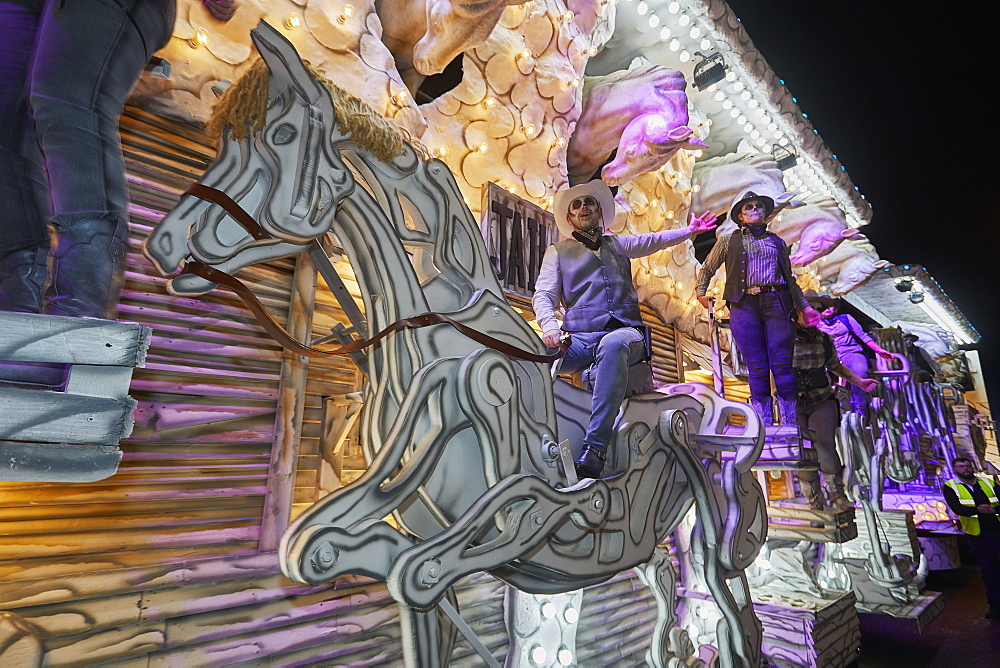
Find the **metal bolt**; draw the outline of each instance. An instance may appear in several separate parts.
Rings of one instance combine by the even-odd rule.
[[[600,495],[595,495],[592,501],[592,505],[594,509],[599,510],[603,507],[603,499]]]
[[[332,542],[328,541],[324,541],[314,551],[312,561],[313,566],[318,569],[329,569],[337,560],[339,552]]]
[[[420,575],[420,582],[428,587],[439,582],[441,574],[440,563],[439,559],[429,559],[422,565]]]

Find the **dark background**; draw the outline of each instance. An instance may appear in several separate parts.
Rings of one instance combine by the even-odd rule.
[[[806,0],[726,0],[761,53],[794,96],[805,114],[873,207],[873,222],[861,229],[889,262],[923,264],[982,336],[978,348],[990,397],[1000,399],[1000,220],[1000,192],[995,165],[1000,154],[1000,115],[993,100],[1000,73],[1000,2],[951,3],[866,1],[862,2],[817,3]]]

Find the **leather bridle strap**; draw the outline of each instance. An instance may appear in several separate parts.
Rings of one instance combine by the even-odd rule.
[[[555,353],[544,355],[529,352],[481,332],[440,313],[429,313],[399,320],[391,324],[369,339],[359,339],[333,350],[320,350],[303,344],[290,335],[270,314],[249,288],[235,277],[197,261],[188,261],[184,271],[225,287],[237,295],[252,312],[267,332],[284,347],[297,354],[309,357],[325,357],[349,354],[367,348],[391,333],[405,328],[415,329],[437,324],[448,324],[464,335],[481,344],[513,358],[542,363],[551,363],[564,356],[568,347],[562,344]]]
[[[254,239],[259,241],[272,239],[275,237],[269,233],[248,213],[235,201],[222,191],[196,182],[188,187],[184,194],[189,194],[203,200],[219,205],[251,235]]]
[[[414,329],[436,324],[448,324],[464,335],[481,344],[513,358],[542,363],[552,363],[564,356],[569,347],[561,344],[555,353],[545,355],[529,352],[479,331],[440,313],[429,313],[399,320],[391,324],[369,339],[360,339],[333,350],[320,350],[301,343],[285,330],[271,315],[248,287],[235,277],[198,261],[193,260],[186,263],[184,273],[194,274],[206,280],[225,287],[238,296],[256,317],[265,330],[281,345],[296,354],[311,357],[326,357],[353,353],[372,345],[392,332],[406,328]],[[186,194],[220,205],[257,240],[274,239],[236,202],[223,192],[211,187],[196,183],[187,188]]]

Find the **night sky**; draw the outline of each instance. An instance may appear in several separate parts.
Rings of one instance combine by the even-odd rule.
[[[1000,154],[1000,115],[990,102],[1000,73],[996,44],[1000,20],[1000,2],[947,4],[924,2],[900,3],[881,0],[829,3],[777,0],[727,0],[765,59],[798,101],[800,107],[873,207],[873,221],[862,230],[874,243],[881,257],[891,262],[923,264],[984,338],[978,346],[991,399],[1000,401],[1000,187],[996,184]]]

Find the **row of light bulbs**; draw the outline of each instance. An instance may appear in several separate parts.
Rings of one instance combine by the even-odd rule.
[[[787,147],[791,142],[780,124],[767,115],[762,104],[731,68],[726,75],[727,84],[715,84],[707,89],[729,111],[730,115],[742,128],[752,143],[764,152],[770,152],[775,146]],[[714,46],[712,40],[693,18],[682,10],[680,3],[675,0],[666,5],[666,13],[676,16],[675,27],[663,25],[660,30],[660,38],[664,40],[671,39],[667,46],[672,52],[680,51],[678,58],[683,63],[691,61],[691,53],[682,46],[681,38],[700,39],[698,46],[702,51],[710,51]],[[835,197],[845,212],[852,227],[859,227],[864,222],[852,213],[853,207],[819,165],[805,165],[800,155],[800,161],[792,174],[791,184],[799,189],[800,194],[816,193]],[[659,27],[663,22],[646,0],[640,0],[636,6],[636,13],[640,16],[648,16],[648,22],[651,28]]]
[[[199,26],[194,26],[194,34],[189,41],[190,47],[195,48],[207,46],[211,40],[211,36],[209,32],[205,27]],[[287,16],[283,22],[284,27],[288,30],[294,30],[302,26],[304,22],[302,16],[297,13],[292,13]],[[341,11],[337,18],[339,23],[344,24],[356,15],[356,10],[353,4],[345,3],[341,9]]]

